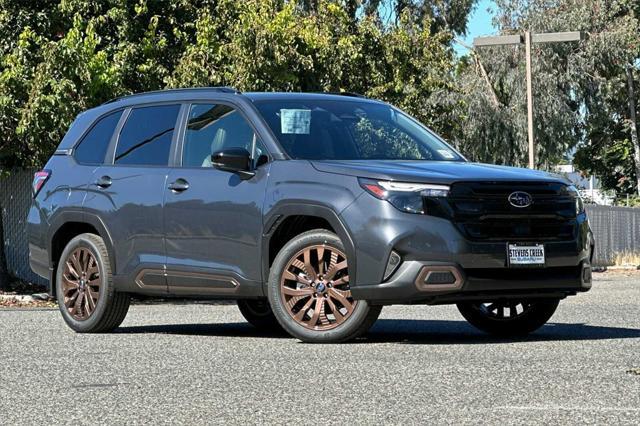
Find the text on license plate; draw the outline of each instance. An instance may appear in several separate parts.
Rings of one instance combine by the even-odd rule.
[[[509,264],[514,265],[544,265],[545,261],[545,256],[544,247],[542,244],[530,245],[525,245],[509,244],[508,247]]]

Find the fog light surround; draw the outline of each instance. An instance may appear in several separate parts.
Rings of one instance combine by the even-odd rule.
[[[421,291],[442,291],[459,290],[462,288],[464,281],[463,276],[459,269],[455,266],[445,265],[427,265],[422,268],[415,282],[417,288]]]
[[[400,265],[402,261],[401,257],[396,251],[392,250],[389,256],[383,278],[383,282],[393,275]]]

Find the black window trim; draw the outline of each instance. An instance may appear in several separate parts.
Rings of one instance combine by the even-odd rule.
[[[259,169],[273,161],[273,156],[269,149],[268,145],[264,141],[264,136],[259,132],[257,127],[249,115],[240,104],[221,98],[217,99],[212,97],[212,98],[192,100],[188,101],[184,105],[184,113],[181,119],[181,123],[175,152],[174,163],[170,167],[185,169],[192,169],[199,170],[208,168],[192,166],[183,166],[182,163],[185,138],[190,110],[193,105],[223,105],[228,106],[239,112],[251,128],[266,150],[266,154],[268,158],[267,162],[260,165]]]
[[[121,120],[116,128],[108,150],[106,159],[104,164],[113,167],[119,167],[138,168],[142,167],[161,168],[167,168],[171,166],[174,147],[177,141],[177,132],[179,128],[181,116],[185,106],[184,101],[178,100],[167,100],[161,101],[137,104],[127,107],[122,115]],[[127,122],[131,112],[135,109],[159,106],[164,105],[176,105],[180,107],[177,115],[171,142],[167,164],[163,165],[133,164],[115,164],[115,155],[122,130]]]
[[[110,149],[117,134],[119,134],[120,127],[123,122],[123,117],[125,117],[127,108],[118,108],[107,111],[95,118],[92,122],[76,141],[70,150],[70,154],[77,165],[96,166],[100,166],[106,164],[109,157]],[[87,136],[96,126],[101,120],[109,116],[118,112],[122,112],[105,150],[105,155],[101,163],[91,163],[81,162],[77,159],[76,154],[77,149]]]

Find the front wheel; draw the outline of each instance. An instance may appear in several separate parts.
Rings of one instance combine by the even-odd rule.
[[[533,300],[513,301],[506,300],[491,302],[467,302],[457,304],[459,311],[470,324],[481,330],[491,334],[502,336],[521,336],[532,332],[543,326],[554,314],[559,304],[559,300]]]
[[[354,300],[351,294],[348,270],[348,262],[342,242],[334,233],[321,229],[304,232],[288,242],[277,255],[272,265],[268,285],[269,302],[276,318],[285,330],[302,341],[316,343],[334,343],[350,340],[367,331],[376,320],[381,310],[381,306],[372,306],[365,300]]]

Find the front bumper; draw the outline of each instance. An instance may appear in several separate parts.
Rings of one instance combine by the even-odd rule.
[[[591,287],[591,274],[590,261],[593,245],[593,237],[585,214],[579,217],[575,238],[571,240],[554,240],[538,241],[545,245],[545,266],[541,268],[509,268],[507,260],[507,244],[534,241],[472,241],[465,239],[452,222],[438,217],[408,214],[399,211],[385,201],[364,194],[340,214],[348,226],[355,246],[356,256],[351,289],[353,298],[367,300],[377,304],[418,303],[454,303],[461,300],[527,297],[549,297],[560,298],[587,290]],[[419,279],[425,268],[444,267],[453,268],[460,277],[456,286],[445,287],[423,284]],[[396,272],[385,281],[384,272],[392,249],[401,255],[402,263]]]
[[[529,269],[482,268],[465,270],[458,265],[451,263],[416,261],[405,261],[387,282],[373,285],[360,285],[351,288],[352,294],[355,299],[367,300],[374,304],[410,304],[414,303],[435,304],[447,304],[470,300],[487,301],[501,299],[561,298],[581,292],[588,291],[591,287],[591,265],[586,261],[575,267],[560,267]],[[433,275],[449,274],[450,279],[444,281],[430,280]]]

